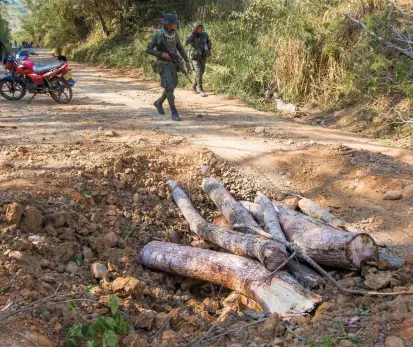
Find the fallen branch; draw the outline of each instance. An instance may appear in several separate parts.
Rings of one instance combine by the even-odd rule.
[[[396,51],[404,55],[413,60],[413,51],[411,50],[405,49],[381,37],[374,32],[372,31],[368,31],[369,34],[375,39],[383,44],[388,48]],[[344,14],[345,17],[362,27],[364,30],[368,30],[367,25],[359,20],[358,20],[349,14]]]
[[[153,241],[146,245],[140,253],[141,264],[147,267],[183,276],[190,277],[217,284],[239,292],[259,303],[266,314],[276,313],[283,315],[297,314],[310,311],[314,308],[315,304],[320,302],[321,298],[305,289],[286,272],[279,272],[273,276],[270,283],[264,283],[270,273],[257,261],[235,255],[164,242]]]

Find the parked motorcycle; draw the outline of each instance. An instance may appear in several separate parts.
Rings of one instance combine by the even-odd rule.
[[[33,98],[38,94],[43,94],[50,95],[57,103],[67,104],[71,101],[73,94],[72,87],[75,83],[72,77],[72,73],[64,56],[59,56],[59,62],[42,65],[38,65],[29,60],[30,53],[28,52],[26,56],[21,54],[14,56],[10,54],[6,54],[3,61],[4,67],[9,73],[0,79],[0,95],[8,100],[14,101],[22,99],[27,92],[34,94]]]

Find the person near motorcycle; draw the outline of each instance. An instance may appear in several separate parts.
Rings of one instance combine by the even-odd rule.
[[[3,55],[6,54],[6,48],[2,41],[0,39],[0,62],[3,62]]]
[[[210,56],[211,44],[208,34],[204,30],[204,25],[201,23],[196,23],[193,28],[192,34],[185,39],[185,44],[191,46],[189,53],[190,53],[191,61],[192,66],[195,72],[196,77],[192,86],[192,91],[197,94],[197,86],[199,86],[200,97],[205,97],[206,95],[204,91],[203,84],[203,76],[205,72],[206,64],[207,57]]]
[[[152,65],[155,72],[159,73],[161,78],[161,85],[164,89],[164,91],[160,98],[154,102],[154,105],[160,114],[165,114],[163,107],[163,103],[167,98],[171,111],[172,120],[180,121],[181,119],[176,108],[174,92],[178,83],[178,68],[177,64],[168,52],[178,52],[184,60],[186,64],[186,68],[189,73],[191,66],[190,65],[188,57],[182,45],[177,32],[178,26],[178,21],[177,16],[171,13],[164,14],[163,23],[163,27],[155,32],[150,43],[148,45],[146,53],[154,56],[158,59]]]

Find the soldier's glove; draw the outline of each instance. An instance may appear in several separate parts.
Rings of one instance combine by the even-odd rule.
[[[167,61],[169,62],[173,60],[172,59],[170,55],[166,53],[163,53],[162,58]]]

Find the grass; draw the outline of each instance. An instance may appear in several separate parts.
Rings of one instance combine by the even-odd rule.
[[[300,105],[311,104],[323,109],[337,109],[357,104],[373,103],[377,99],[386,98],[394,100],[413,99],[413,71],[409,59],[386,50],[358,27],[344,18],[345,7],[341,1],[330,0],[331,9],[324,8],[325,1],[317,0],[305,3],[287,2],[280,0],[256,0],[242,13],[235,13],[228,20],[206,22],[205,27],[213,41],[213,54],[208,63],[205,81],[207,90],[239,98],[256,107],[265,109],[269,105],[263,102],[262,95],[267,88],[277,92],[286,101]],[[96,32],[85,42],[67,49],[76,61],[122,68],[138,68],[145,77],[158,80],[158,76],[152,72],[150,63],[153,58],[144,53],[152,33],[152,29],[144,29],[129,37],[116,36],[106,39]],[[407,24],[388,9],[388,2],[380,0],[371,0],[368,7],[363,7],[361,1],[355,0],[351,11],[368,24],[368,28],[386,36],[387,22],[397,24],[406,35],[413,35],[413,26]],[[191,24],[180,29],[181,41],[191,32]],[[189,82],[181,75],[179,87],[187,87]]]

